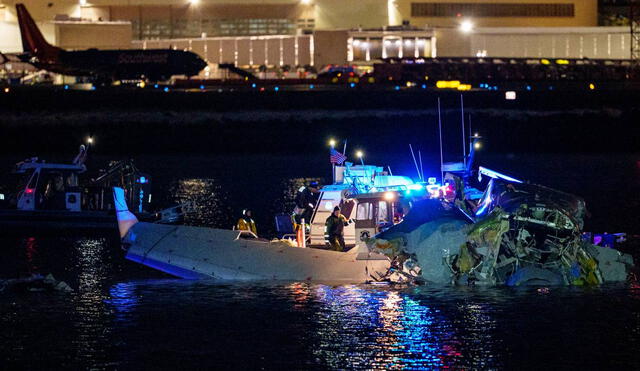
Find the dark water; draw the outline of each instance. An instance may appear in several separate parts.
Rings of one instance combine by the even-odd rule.
[[[33,270],[46,270],[67,281],[76,291],[72,293],[3,293],[0,298],[0,358],[4,369],[28,368],[33,369],[186,369],[238,368],[243,369],[404,369],[449,368],[475,369],[640,368],[637,352],[640,346],[640,286],[626,285],[592,288],[533,288],[405,287],[287,283],[222,283],[169,279],[123,260],[115,242],[108,239],[74,239],[33,238],[2,240],[4,258],[0,267],[4,273],[10,271],[18,264]]]
[[[0,368],[137,369],[229,368],[264,369],[413,369],[436,368],[487,369],[606,368],[640,369],[640,287],[635,283],[594,288],[533,288],[403,287],[290,283],[221,283],[177,280],[125,260],[116,237],[12,237],[0,235],[0,278],[12,278],[31,273],[51,274],[73,287],[74,293],[0,293]],[[196,156],[142,155],[136,158],[139,168],[154,175],[154,200],[158,206],[193,199],[197,211],[187,219],[190,224],[229,227],[242,208],[251,207],[256,211],[259,231],[267,235],[273,232],[272,214],[288,210],[296,189],[310,179],[329,179],[326,154],[301,158],[294,156]],[[585,196],[593,217],[586,222],[594,230],[638,232],[637,214],[640,190],[639,156],[629,154],[607,155],[512,155],[485,157],[498,168],[537,182]],[[398,154],[375,162],[391,166],[395,173],[414,172],[406,156]],[[425,167],[432,167],[437,159],[427,156]],[[6,156],[2,161],[9,164],[16,159]]]

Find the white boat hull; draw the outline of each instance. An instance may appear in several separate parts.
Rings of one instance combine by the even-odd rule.
[[[274,242],[264,241],[253,238],[246,239],[246,232],[197,227],[164,225],[139,222],[132,226],[123,239],[124,246],[128,246],[127,259],[140,263],[176,276],[189,279],[212,278],[227,280],[287,280],[336,281],[354,283],[362,283],[387,272],[391,262],[386,256],[368,252],[365,247],[361,252],[357,247],[347,252],[338,252],[313,248],[303,248],[293,247],[283,242]]]

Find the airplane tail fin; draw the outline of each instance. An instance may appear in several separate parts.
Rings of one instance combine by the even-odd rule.
[[[120,233],[121,239],[125,236],[131,227],[137,223],[138,221],[134,214],[129,211],[126,202],[125,194],[123,189],[119,187],[114,187],[113,190],[114,204],[116,212],[118,227]]]
[[[24,5],[20,3],[21,4],[16,4],[16,8],[19,24],[24,52],[33,54],[34,55],[40,55],[49,53],[60,49],[49,44],[45,39],[31,16]]]

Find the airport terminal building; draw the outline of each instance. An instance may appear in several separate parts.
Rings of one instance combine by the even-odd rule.
[[[105,48],[173,48],[195,51],[212,66],[205,73],[212,74],[219,63],[232,63],[238,67],[270,69],[274,68],[312,66],[319,68],[328,64],[371,64],[384,58],[400,57],[483,57],[628,59],[630,55],[630,37],[628,27],[598,27],[598,0],[592,0],[50,0],[0,0],[0,48],[4,52],[21,52],[21,45],[14,5],[18,2],[24,3],[52,43],[67,49]]]

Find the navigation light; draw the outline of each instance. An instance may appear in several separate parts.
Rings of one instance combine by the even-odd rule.
[[[389,191],[384,193],[384,199],[388,201],[394,200],[395,199],[395,195],[394,193]]]

